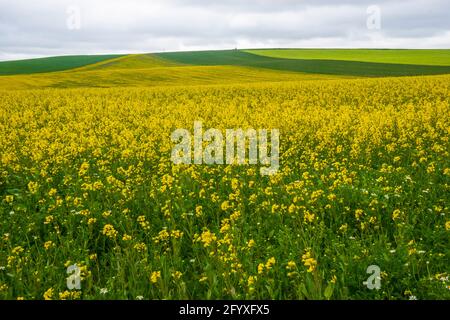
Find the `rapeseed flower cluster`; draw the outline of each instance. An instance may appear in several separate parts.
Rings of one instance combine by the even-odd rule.
[[[105,288],[111,298],[253,298],[257,299],[288,298],[371,298],[373,293],[359,291],[366,267],[373,264],[391,266],[376,297],[388,299],[405,299],[405,290],[411,290],[418,298],[449,297],[448,282],[430,276],[447,272],[450,203],[448,195],[450,190],[450,75],[393,79],[357,79],[233,85],[147,88],[101,88],[14,90],[0,91],[0,299],[67,299],[102,298],[98,288]],[[204,126],[224,132],[228,128],[280,129],[280,169],[273,176],[261,176],[257,165],[175,165],[171,160],[171,133],[178,128],[192,128],[193,122],[202,120]],[[75,263],[81,268],[81,290],[66,289],[67,268]]]

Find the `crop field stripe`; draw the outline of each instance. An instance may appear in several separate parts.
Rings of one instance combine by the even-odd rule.
[[[202,85],[243,83],[266,82],[342,79],[350,77],[315,74],[300,73],[267,69],[236,66],[189,66],[154,67],[139,69],[103,68],[69,70],[55,73],[24,75],[4,76],[0,77],[0,89],[21,90],[25,89],[56,88],[99,87],[128,87],[133,86],[144,87],[185,85],[183,86]]]
[[[61,71],[77,68],[107,60],[117,58],[124,55],[78,55],[76,56],[61,56],[13,61],[6,61],[0,62],[0,75],[5,75],[28,74]]]
[[[95,63],[67,70],[64,71],[73,72],[92,70],[105,68],[108,66],[113,65],[119,63],[124,60],[125,60],[130,56],[128,55],[124,55],[126,56],[122,56],[115,58],[105,60]]]
[[[132,54],[113,59],[106,60],[92,65],[88,65],[83,67],[71,70],[71,71],[98,70],[136,69],[153,68],[167,67],[180,66],[180,64],[157,56],[153,54]]]
[[[428,49],[253,49],[251,50],[244,50],[245,52],[267,57],[289,59],[340,60],[366,62],[421,65],[450,66],[450,49],[436,49],[432,50]]]
[[[179,52],[165,53],[158,53],[157,56],[180,63],[195,65],[226,65],[245,66],[308,73],[338,75],[345,75],[367,77],[402,76],[427,75],[450,74],[450,66],[434,66],[420,65],[398,64],[335,60],[321,60],[287,59],[267,57],[236,50],[226,50],[224,51]]]

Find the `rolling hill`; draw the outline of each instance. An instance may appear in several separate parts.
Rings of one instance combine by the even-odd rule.
[[[78,56],[67,56],[15,61],[0,62],[0,89],[66,88],[85,87],[106,87],[195,85],[261,82],[295,81],[300,80],[322,80],[340,78],[355,78],[450,74],[450,63],[446,58],[450,50],[323,50],[275,49],[273,50],[231,50],[122,55]]]
[[[241,66],[194,66],[190,65],[184,66],[178,66],[172,63],[161,62],[161,65],[156,64],[157,58],[137,56],[133,55],[90,66],[66,71],[25,75],[0,76],[0,89],[9,89],[62,88],[95,87],[128,87],[165,86],[182,86],[241,83],[310,80],[324,80],[344,77],[273,70],[262,68],[256,68]],[[148,62],[147,66],[144,61]]]

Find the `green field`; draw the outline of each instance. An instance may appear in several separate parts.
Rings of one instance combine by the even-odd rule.
[[[122,55],[78,55],[76,56],[62,56],[32,59],[12,61],[4,61],[0,62],[0,75],[28,74],[37,73],[42,73],[59,71],[71,69],[88,65],[119,57]]]
[[[55,77],[47,73],[57,71],[65,71],[71,74],[60,74],[61,78],[57,78],[57,82],[71,83],[69,77],[73,77],[75,82],[79,84],[80,72],[103,71],[121,71],[121,78],[117,82],[128,84],[127,78],[135,79],[141,77],[135,73],[137,69],[143,75],[144,85],[149,81],[155,83],[171,81],[171,75],[184,69],[166,69],[174,67],[191,67],[185,71],[193,71],[192,67],[201,67],[224,66],[240,68],[250,68],[257,73],[263,73],[272,70],[283,72],[318,75],[353,77],[381,77],[450,74],[450,50],[366,50],[354,49],[350,50],[318,49],[274,49],[272,50],[230,50],[162,53],[133,55],[73,56],[56,57],[26,60],[0,62],[0,75],[14,75],[40,73],[45,73],[51,83],[56,84],[50,79]],[[237,69],[233,72],[236,76],[241,74],[242,69]],[[200,68],[199,72],[203,73],[209,68]],[[86,74],[87,78],[92,78],[94,74]],[[238,76],[235,81],[245,80]],[[106,84],[113,82],[106,78]],[[159,67],[159,73],[155,70],[148,71]],[[193,76],[194,83],[199,77]],[[20,82],[28,81],[25,77]],[[211,78],[216,77],[213,71]],[[124,75],[127,70],[130,74]]]
[[[402,64],[421,65],[450,66],[450,50],[445,49],[441,50],[421,50],[417,49],[413,50],[387,49],[326,49],[328,50],[320,49],[261,49],[257,50],[245,50],[245,52],[267,57],[288,59],[321,60],[335,60],[354,61],[380,63]]]
[[[450,66],[439,66],[408,64],[382,63],[355,61],[304,59],[306,60],[296,59],[273,58],[238,50],[230,50],[226,51],[216,51],[182,52],[164,53],[156,54],[160,57],[180,63],[196,65],[226,65],[245,66],[278,70],[322,74],[355,76],[362,77],[405,76],[420,75],[445,74],[450,73]],[[360,50],[353,50],[356,52]]]

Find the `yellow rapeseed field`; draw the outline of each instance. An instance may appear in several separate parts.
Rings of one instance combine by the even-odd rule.
[[[182,87],[54,89],[0,91],[0,299],[177,299],[194,298],[217,299],[369,299],[450,298],[449,266],[450,192],[450,76],[310,81]],[[280,129],[280,169],[274,176],[261,176],[257,166],[209,165],[174,165],[171,160],[171,133],[178,128],[192,129],[195,121],[202,121],[205,127],[223,130],[229,128]],[[371,264],[381,268],[381,290],[369,290],[363,283],[370,275],[365,272]],[[67,268],[75,263],[80,269],[80,289],[67,289]]]

